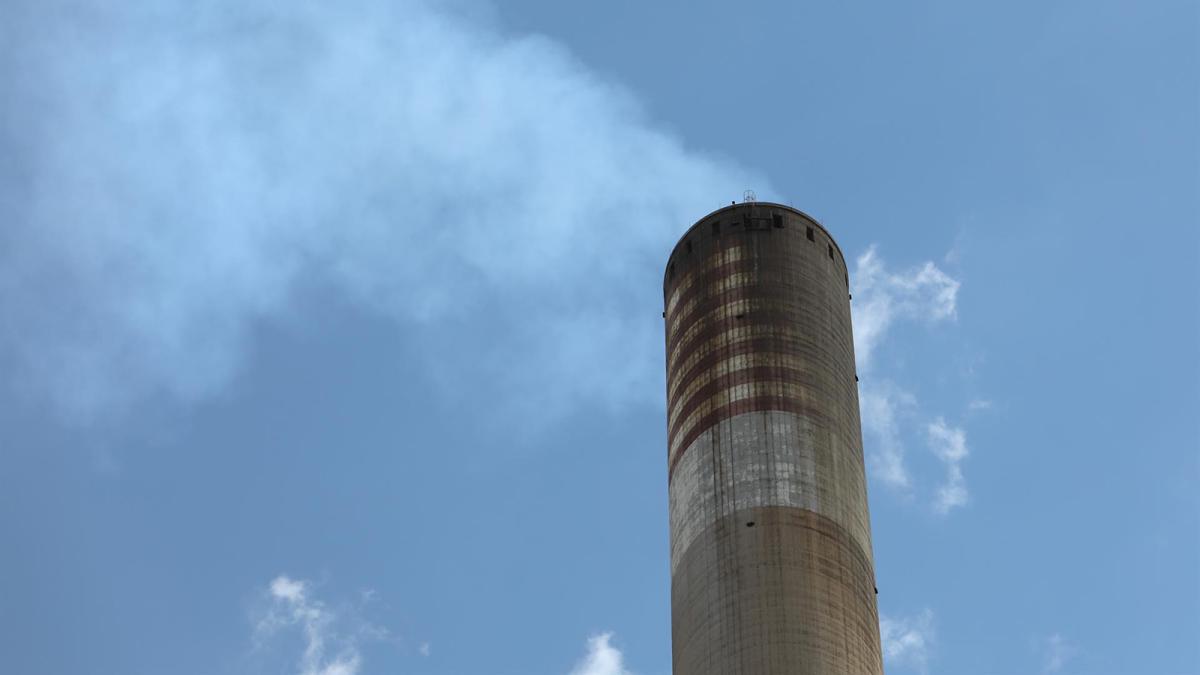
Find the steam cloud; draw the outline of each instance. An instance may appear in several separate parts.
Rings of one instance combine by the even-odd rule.
[[[656,395],[654,357],[660,348],[657,294],[663,256],[684,225],[749,185],[770,193],[763,178],[687,149],[650,123],[628,92],[597,77],[553,41],[537,36],[512,36],[466,14],[474,6],[415,1],[326,3],[249,1],[106,3],[99,0],[11,0],[0,6],[0,223],[0,365],[19,376],[16,384],[78,422],[107,417],[151,396],[187,402],[203,399],[235,376],[254,322],[276,316],[293,302],[300,283],[315,280],[338,287],[360,306],[413,326],[464,319],[481,307],[520,326],[499,348],[540,354],[535,370],[492,373],[515,387],[554,380],[558,392],[615,402]]]

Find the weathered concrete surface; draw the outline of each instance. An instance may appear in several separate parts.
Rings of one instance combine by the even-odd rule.
[[[673,655],[675,675],[862,675],[882,672],[846,269],[840,250],[819,224],[791,207],[760,202],[729,206],[705,217],[690,229],[670,256],[664,287],[667,348]]]

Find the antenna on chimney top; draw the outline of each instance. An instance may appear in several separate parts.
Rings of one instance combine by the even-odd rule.
[[[754,191],[750,189],[746,189],[743,194],[743,202],[747,203],[756,201],[756,195]]]

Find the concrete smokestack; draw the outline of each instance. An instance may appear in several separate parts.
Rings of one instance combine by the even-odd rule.
[[[751,201],[716,210],[692,226],[670,254],[664,284],[668,380],[669,473],[673,675],[861,675],[882,673],[882,667],[846,264],[839,247],[821,225],[801,211],[778,204]]]

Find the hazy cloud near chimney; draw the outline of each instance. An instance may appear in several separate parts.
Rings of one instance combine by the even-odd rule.
[[[889,668],[901,668],[920,673],[927,672],[936,637],[932,610],[926,609],[913,615],[907,616],[896,616],[880,615],[881,644],[885,663]]]
[[[927,262],[915,268],[899,272],[889,271],[874,245],[857,258],[852,278],[855,354],[860,375],[871,371],[876,350],[895,321],[905,319],[933,322],[952,319],[956,316],[959,289],[961,284],[931,262]]]
[[[424,2],[272,3],[265,0],[136,4],[15,0],[0,5],[0,95],[6,103],[0,122],[0,300],[0,356],[18,376],[17,384],[79,422],[108,417],[150,396],[195,402],[224,386],[238,370],[251,325],[290,306],[300,279],[329,281],[362,306],[413,327],[479,312],[527,328],[499,345],[541,356],[523,371],[490,363],[510,391],[559,389],[551,404],[582,395],[613,404],[660,397],[658,291],[665,254],[685,225],[751,184],[767,194],[766,181],[727,162],[695,153],[647,120],[632,95],[575,61],[561,45],[540,36],[513,36],[444,5]]]
[[[903,320],[934,323],[954,320],[957,313],[960,282],[929,261],[901,272],[890,270],[873,245],[857,258],[854,272],[851,276],[852,288],[856,363],[860,380],[860,406],[865,443],[865,455],[872,477],[908,495],[913,491],[915,482],[906,459],[905,430],[919,425],[930,448],[946,467],[946,479],[932,498],[932,508],[941,515],[966,503],[968,495],[962,464],[967,455],[966,433],[963,428],[949,426],[941,416],[914,426],[914,420],[923,417],[917,398],[907,387],[897,382],[887,363],[880,363],[878,352],[896,323]],[[967,410],[983,409],[972,400]]]

